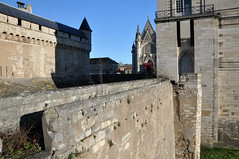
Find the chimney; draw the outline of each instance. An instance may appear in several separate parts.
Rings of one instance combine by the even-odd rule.
[[[26,10],[30,13],[32,13],[32,8],[31,4],[27,4],[26,6]]]
[[[24,8],[25,4],[26,3],[24,3],[17,1],[18,8]]]
[[[32,6],[29,4],[26,5],[26,9],[25,7],[25,3],[24,3],[17,1],[18,8],[22,10],[27,11],[27,12],[32,13]]]

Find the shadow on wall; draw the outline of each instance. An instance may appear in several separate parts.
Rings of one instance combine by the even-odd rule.
[[[91,30],[85,17],[79,29],[79,30],[70,27],[57,23],[59,29],[55,33],[57,41],[55,48],[55,70],[52,70],[51,76],[57,88],[61,88],[79,86],[85,85],[89,84],[90,79],[89,68],[89,56],[91,49],[91,34],[92,30]]]
[[[29,131],[27,134],[28,137],[33,140],[36,139],[39,144],[39,145],[41,148],[41,150],[45,150],[44,138],[43,137],[42,121],[43,111],[39,111],[41,112],[37,112],[25,115],[20,118],[20,127],[21,131],[23,129]]]
[[[119,74],[121,75],[117,74],[108,74],[110,75],[105,74],[103,75],[102,76],[103,80],[99,79],[101,78],[100,75],[91,75],[91,78],[94,84],[101,84],[101,81],[103,81],[103,83],[110,83],[117,82],[130,81],[143,79],[147,79],[156,78],[156,76],[155,75],[141,74]]]

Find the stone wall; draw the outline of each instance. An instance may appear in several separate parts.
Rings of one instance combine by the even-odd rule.
[[[48,78],[76,76],[85,79],[89,79],[89,54],[91,50],[91,41],[85,38],[82,38],[49,28],[25,21],[21,19],[21,25],[18,24],[18,19],[13,17],[2,14],[0,14],[0,46],[1,50],[0,67],[0,78],[19,78],[23,79],[32,78]]]
[[[67,158],[70,153],[81,153],[81,157],[90,158],[129,158],[175,158],[175,148],[178,156],[199,158],[200,148],[200,86],[200,80],[199,76],[191,75],[186,76],[186,84],[183,81],[179,86],[185,85],[182,89],[177,89],[177,103],[173,106],[173,91],[171,83],[167,81],[159,83],[159,79],[133,81],[129,82],[116,83],[96,85],[51,91],[44,91],[31,94],[24,94],[14,97],[0,98],[0,132],[14,131],[24,124],[22,120],[27,120],[28,117],[32,118],[32,113],[42,117],[42,125],[44,134],[45,150],[54,157]]]
[[[239,80],[238,82],[239,74],[239,52],[238,54],[239,47],[237,44],[239,40],[239,30],[238,26],[239,18],[235,18],[235,14],[239,14],[239,9],[233,10],[225,15],[222,12],[222,16],[220,20],[220,26],[218,34],[219,36],[219,67],[218,90],[218,103],[219,107],[218,112],[218,141],[217,146],[223,146],[235,148],[239,148],[239,96],[238,98],[239,90]],[[233,16],[234,18],[230,18]]]
[[[156,39],[157,59],[157,75],[163,75],[169,77],[170,80],[173,80],[178,81],[178,56],[177,39],[176,22],[170,22],[166,23],[157,23],[156,28],[157,33],[156,35]]]
[[[78,87],[66,89],[60,89],[53,91],[43,91],[35,93],[29,94],[24,94],[14,97],[0,98],[0,132],[5,132],[9,130],[19,129],[19,123],[22,116],[36,112],[43,111],[52,107],[64,104],[78,101],[101,96],[109,94],[121,92],[140,87],[152,84],[157,82],[156,78],[154,80],[143,80],[127,82],[107,84],[95,85],[90,86]]]
[[[201,75],[193,74],[187,74],[181,77],[181,81],[174,87],[175,92],[174,96],[175,124],[175,137],[176,143],[175,147],[176,153],[176,158],[189,159],[199,159],[200,157],[201,132],[201,107],[202,103],[201,98],[202,94],[201,85]]]
[[[214,70],[215,64],[214,56],[216,60],[217,58],[217,52],[218,52],[217,48],[215,49],[217,41],[217,36],[214,36],[214,32],[218,29],[214,27],[214,23],[217,21],[213,18],[208,18],[206,19],[198,19],[194,21],[195,31],[195,72],[201,74],[202,82],[202,144],[205,145],[213,145],[213,141],[214,131],[214,127],[216,123],[214,123],[214,118],[216,114],[215,110],[217,109],[217,105],[214,101],[214,97],[217,83],[215,83],[216,77],[216,71]]]
[[[176,42],[176,26],[175,21],[180,21],[181,25],[181,39],[189,37],[189,28],[184,26],[189,26],[189,19],[194,21],[194,48],[191,48],[194,56],[194,69],[194,73],[201,73],[202,93],[202,135],[201,137],[202,145],[207,146],[218,146],[238,148],[238,130],[239,125],[238,120],[238,94],[239,86],[238,78],[239,64],[238,43],[239,37],[238,33],[239,11],[239,1],[235,0],[228,1],[226,0],[206,0],[206,5],[214,4],[214,14],[195,14],[179,17],[169,17],[155,19],[157,27],[157,64],[158,72],[156,73],[169,77],[169,79],[177,81],[178,68],[177,51],[181,52],[184,46],[177,47]],[[158,0],[158,10],[170,9],[169,0]],[[199,0],[192,0],[192,6],[198,6],[201,4]],[[172,3],[172,7],[176,6],[173,0]]]
[[[60,106],[48,109],[44,112],[43,121],[44,134],[46,150],[52,152],[52,155],[61,158],[67,158],[70,153],[81,153],[80,157],[87,158],[166,158],[171,159],[175,158],[174,147],[174,119],[172,93],[173,92],[171,84],[167,81],[162,83],[154,84],[118,93],[62,105]]]

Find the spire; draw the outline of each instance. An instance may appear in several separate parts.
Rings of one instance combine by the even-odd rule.
[[[137,41],[141,40],[141,36],[139,28],[139,24],[137,27],[136,40]]]
[[[139,33],[140,35],[139,25],[137,25],[137,35]]]
[[[79,30],[83,30],[92,31],[86,19],[87,18],[84,18],[80,27]]]

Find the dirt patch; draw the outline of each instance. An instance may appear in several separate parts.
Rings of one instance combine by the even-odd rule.
[[[0,97],[4,97],[15,96],[22,93],[31,93],[36,92],[42,90],[52,90],[56,89],[56,87],[48,82],[49,81],[31,81],[36,85],[34,86],[25,86],[21,84],[13,82],[0,80]]]

